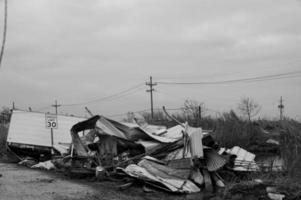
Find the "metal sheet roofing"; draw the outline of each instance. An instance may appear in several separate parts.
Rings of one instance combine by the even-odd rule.
[[[51,147],[51,130],[46,128],[45,121],[45,113],[30,112],[24,111],[14,110],[12,114],[10,125],[8,133],[7,142],[11,142],[16,143],[42,146]],[[85,120],[85,118],[75,117],[69,116],[57,115],[58,123],[58,128],[53,130],[54,145],[58,145],[60,143],[71,143],[71,139],[70,130],[73,125],[81,121]]]

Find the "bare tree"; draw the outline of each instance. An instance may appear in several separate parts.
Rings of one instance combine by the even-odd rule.
[[[2,110],[0,110],[0,122],[4,124],[6,124],[10,122],[11,112],[9,108],[7,107],[2,107]]]
[[[238,109],[241,113],[243,115],[247,117],[250,122],[251,120],[251,118],[255,116],[260,112],[261,108],[261,106],[255,101],[252,98],[248,97],[243,97],[242,99],[241,97],[240,103],[238,105]]]
[[[205,112],[205,106],[203,102],[199,102],[194,100],[187,99],[186,101],[185,99],[184,105],[183,112],[189,116],[191,116],[195,119],[201,119],[203,115]]]

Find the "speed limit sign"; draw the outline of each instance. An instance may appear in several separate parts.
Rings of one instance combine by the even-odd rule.
[[[51,129],[57,129],[58,127],[57,115],[50,114],[46,114],[45,117],[46,128]]]

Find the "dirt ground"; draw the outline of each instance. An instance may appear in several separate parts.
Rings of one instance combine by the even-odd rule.
[[[120,183],[110,181],[100,182],[92,181],[88,179],[72,179],[61,173],[32,169],[22,166],[16,164],[0,162],[0,200],[72,200],[94,200],[98,199],[105,200],[140,200],[144,199],[155,200],[176,200],[185,199],[192,200],[196,199],[200,200],[209,198],[204,197],[202,193],[186,195],[176,195],[158,191],[147,193],[142,190],[142,186],[134,186],[122,191],[117,188]]]

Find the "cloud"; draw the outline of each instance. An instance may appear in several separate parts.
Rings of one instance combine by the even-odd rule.
[[[8,104],[12,98],[26,105],[33,102],[40,105],[47,104],[55,98],[65,102],[74,102],[97,97],[105,96],[140,82],[143,83],[151,75],[160,78],[173,78],[185,81],[209,79],[220,80],[249,76],[257,76],[264,73],[269,74],[298,69],[297,62],[287,65],[289,61],[299,57],[301,30],[300,25],[301,10],[299,1],[249,0],[245,1],[235,0],[226,1],[212,0],[193,0],[189,1],[175,0],[113,0],[97,0],[93,1],[69,0],[64,1],[54,0],[30,0],[26,1],[16,0],[9,2],[9,20],[7,44],[0,77],[0,92],[4,91],[6,97],[0,100],[0,104]],[[137,104],[139,108],[148,106],[148,95],[142,92],[134,95],[137,99],[128,97],[123,105],[121,102],[107,103],[101,112],[122,112],[127,110],[126,105],[133,110]],[[245,89],[237,85],[229,90],[227,100],[232,102],[246,92],[258,96],[265,96],[266,89],[255,84]],[[223,88],[209,88],[202,95],[207,101],[216,102],[210,106],[218,106],[219,94],[223,94]],[[287,94],[291,98],[301,98],[286,91],[292,86],[289,81],[271,97],[267,97],[266,105],[278,94]],[[182,96],[191,96],[197,98],[198,88],[189,88],[182,91]],[[167,92],[177,94],[173,88],[164,88]],[[168,103],[167,99],[162,97],[158,104]],[[77,108],[70,108],[69,112],[83,112]],[[275,110],[267,109],[267,113],[275,114]],[[234,103],[228,103],[224,108],[230,108]],[[0,1],[0,7],[4,2]],[[295,84],[296,80],[290,81]]]

